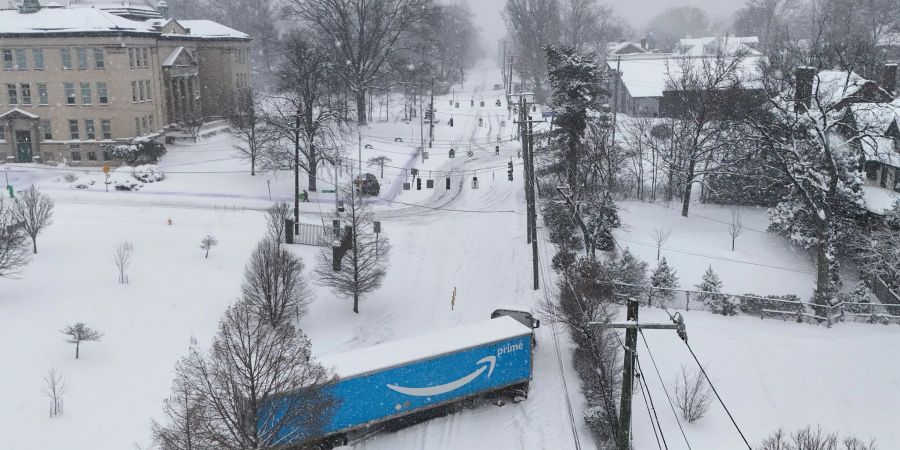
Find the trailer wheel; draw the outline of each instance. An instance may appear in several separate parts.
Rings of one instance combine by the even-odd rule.
[[[347,445],[348,441],[347,437],[344,435],[339,435],[332,437],[330,440],[330,448],[338,447],[340,446]]]

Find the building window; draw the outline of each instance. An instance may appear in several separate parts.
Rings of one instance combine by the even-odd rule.
[[[110,120],[105,120],[101,120],[101,130],[103,139],[112,139],[111,124]],[[105,154],[103,159],[109,159]]]
[[[132,91],[133,102],[137,102],[138,101],[137,90],[137,83],[136,81],[132,81],[131,83]]]
[[[152,101],[152,96],[151,91],[152,93],[151,84],[151,80],[146,80],[145,84],[146,86],[146,97],[148,101]]]
[[[86,48],[76,48],[77,55],[78,59],[78,70],[88,70],[88,54]]]
[[[147,117],[145,116],[143,117],[141,117],[142,127],[143,130],[145,130],[145,132],[150,132],[148,128],[148,124]]]
[[[61,65],[63,70],[71,70],[72,66],[71,53],[69,48],[61,48],[60,51]]]
[[[151,114],[149,117],[149,128],[152,133],[154,129],[155,131],[154,120],[154,116]]]
[[[108,104],[108,97],[107,86],[105,82],[97,82],[97,86],[98,102],[101,104]]]
[[[89,151],[88,154],[88,160],[93,161],[97,161],[97,157],[96,152],[92,151]]]
[[[143,67],[149,67],[149,50],[148,48],[144,48],[142,49],[143,57]]]
[[[40,125],[44,140],[53,140],[52,134],[51,123],[49,120],[41,120]]]
[[[49,101],[47,87],[46,83],[38,83],[37,86],[39,98],[39,105],[48,105]]]
[[[93,48],[94,63],[95,69],[104,69],[105,67],[104,51],[103,48],[97,48]]]
[[[2,49],[3,67],[4,70],[13,70],[14,66],[13,52],[12,49]]]
[[[136,136],[140,136],[141,134],[140,123],[140,119],[137,117],[134,118],[135,124],[135,134]]]
[[[64,83],[64,89],[66,100],[66,105],[72,105],[76,104],[75,90],[74,83]]]
[[[15,49],[16,61],[16,65],[18,70],[27,70],[28,68],[27,59],[25,49]]]
[[[81,152],[79,151],[71,151],[71,156],[73,161],[81,161]]]
[[[90,87],[90,83],[86,82],[81,82],[80,84],[81,90],[82,104],[87,105],[92,104],[91,91]]]
[[[80,139],[79,134],[79,125],[77,120],[71,119],[69,121],[70,138],[73,140],[78,140]]]
[[[31,105],[32,101],[31,92],[29,83],[20,83],[21,92],[22,104],[27,105]]]
[[[95,121],[92,119],[85,119],[84,122],[85,125],[86,139],[91,140],[97,139],[96,138]]]
[[[111,161],[113,158],[111,156],[110,152],[107,150],[103,150],[102,154],[103,156],[104,161]]]
[[[18,105],[18,100],[17,89],[15,84],[7,84],[8,104],[11,105]]]
[[[134,53],[134,49],[132,48],[128,48],[129,66],[132,70],[135,66]]]
[[[34,64],[34,68],[37,70],[43,70],[45,67],[44,63],[43,50],[40,48],[33,48],[32,51],[33,60]]]
[[[139,99],[142,103],[145,99],[145,96],[144,81],[139,79],[138,83],[139,95]]]

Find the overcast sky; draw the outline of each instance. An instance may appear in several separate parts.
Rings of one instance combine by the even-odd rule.
[[[646,25],[647,21],[661,11],[672,6],[691,5],[706,9],[711,19],[715,22],[726,18],[746,2],[742,0],[697,0],[689,1],[667,0],[613,0],[615,1],[604,2],[610,5],[639,31]],[[506,32],[505,25],[501,19],[500,12],[507,0],[461,0],[468,3],[477,17],[477,21],[482,30],[482,34],[485,41],[487,50],[492,51],[496,49],[496,42],[504,37]]]

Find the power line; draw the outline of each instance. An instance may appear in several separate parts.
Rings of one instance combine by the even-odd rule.
[[[639,380],[639,385],[641,388],[642,395],[650,417],[658,447],[661,448],[660,443],[660,435],[662,438],[662,443],[665,447],[668,450],[668,448],[656,410],[652,398],[652,394],[651,394],[639,362],[639,359],[635,353],[635,360],[637,367],[637,371],[636,375]],[[657,426],[659,431],[659,436],[657,436]],[[650,396],[649,405],[647,397]],[[651,407],[652,409],[652,416],[651,413]]]
[[[687,340],[688,339],[683,339],[684,342],[711,388],[713,392],[727,414],[732,423],[749,450],[752,450],[752,448],[730,411],[725,404],[705,370]]]
[[[638,328],[638,331],[641,336],[645,346],[651,359],[651,362],[657,375],[664,393],[682,436],[689,450],[691,449],[690,443],[685,433],[674,407],[673,403],[657,366],[653,355],[642,329]]]

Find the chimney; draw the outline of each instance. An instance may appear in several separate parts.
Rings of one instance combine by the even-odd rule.
[[[805,111],[811,106],[811,100],[813,84],[813,79],[815,75],[815,69],[811,67],[798,67],[795,71],[795,93],[794,97],[795,105],[795,112],[800,112]]]
[[[646,37],[642,37],[640,41],[640,45],[643,50],[648,50],[647,47],[648,41]]]
[[[157,10],[162,17],[162,18],[167,19],[169,18],[168,7],[168,3],[164,0],[160,0],[156,5]]]
[[[882,74],[880,82],[881,87],[892,95],[895,95],[896,90],[898,65],[895,63],[885,63],[882,69]]]

